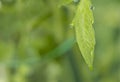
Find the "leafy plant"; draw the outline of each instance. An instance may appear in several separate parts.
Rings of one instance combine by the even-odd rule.
[[[2,20],[0,21],[4,23],[2,24],[1,22],[1,27],[3,31],[8,31],[5,29],[9,29],[8,26],[11,27],[12,30],[9,31],[7,35],[1,32],[4,38],[9,39],[10,37],[14,38],[12,39],[17,41],[14,42],[17,43],[17,54],[19,54],[19,56],[18,57],[23,59],[28,57],[24,54],[28,54],[28,51],[25,50],[31,46],[32,49],[32,47],[31,42],[29,42],[27,41],[31,39],[30,35],[32,30],[37,29],[37,27],[41,25],[42,21],[43,23],[45,20],[48,25],[49,23],[47,20],[52,16],[52,12],[48,10],[50,9],[44,8],[44,9],[42,13],[37,9],[29,9],[29,8],[37,6],[35,2],[33,1],[12,1],[11,2],[3,0],[2,2],[1,0],[2,6],[1,13],[5,13],[1,15]],[[56,24],[56,26],[54,23],[55,28],[53,29],[57,29],[57,28],[61,30],[61,34],[55,34],[56,38],[57,40],[61,39],[57,37],[61,36],[61,38],[62,39],[62,28],[60,24],[62,20],[63,19],[59,19],[62,17],[61,14],[61,7],[72,3],[74,2],[75,4],[77,1],[77,9],[75,6],[75,14],[76,14],[73,19],[73,26],[75,26],[76,38],[78,44],[84,59],[90,68],[92,67],[93,60],[94,46],[95,44],[94,31],[92,27],[93,21],[93,17],[91,8],[92,6],[90,0],[80,0],[82,1],[74,0],[76,1],[68,0],[58,0],[57,2],[55,1],[47,1],[49,2],[54,14],[53,15],[54,20],[57,19]],[[43,1],[38,1],[38,3],[41,3],[39,7],[36,8],[43,8],[45,4],[45,2]],[[42,15],[46,12],[45,16]],[[10,20],[14,18],[14,20],[12,21]],[[15,22],[16,22],[16,24],[12,23]],[[16,12],[18,13],[16,16]],[[14,37],[12,36],[13,34],[14,36]],[[42,41],[41,43],[43,44]],[[54,2],[54,6],[53,4]],[[5,23],[7,24],[4,24]]]
[[[120,51],[119,53],[120,47],[120,25],[119,4],[120,0],[92,0],[92,1],[96,8],[93,12],[91,0],[0,0],[0,74],[5,77],[4,80],[8,79],[12,82],[59,82],[59,81],[64,82],[119,82],[119,76],[120,70],[119,61],[120,63],[119,57]],[[96,69],[91,72],[86,66],[88,66],[91,70],[92,68],[94,59],[94,67]],[[95,50],[95,60],[94,57],[94,52],[95,40],[97,43]],[[94,12],[95,19],[95,23],[93,24],[94,20],[93,13]],[[82,61],[85,60],[86,64]],[[94,31],[95,28],[95,33]],[[96,35],[96,40],[95,38]],[[1,76],[0,79],[1,81]]]

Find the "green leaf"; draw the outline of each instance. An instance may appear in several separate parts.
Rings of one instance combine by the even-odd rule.
[[[92,26],[94,20],[93,15],[92,9],[90,8],[92,8],[92,4],[91,4],[90,0],[81,0],[78,6],[78,8],[76,14],[76,15],[73,21],[73,25],[75,26],[76,37],[78,45],[81,51],[83,57],[85,61],[88,65],[90,69],[92,69],[93,63],[94,53],[95,39],[94,30]]]

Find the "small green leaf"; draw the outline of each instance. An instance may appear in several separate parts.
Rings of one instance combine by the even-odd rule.
[[[92,25],[94,21],[92,9],[91,10],[92,5],[90,0],[81,0],[78,6],[78,8],[76,14],[76,15],[73,21],[73,25],[75,26],[76,37],[78,45],[81,51],[83,57],[85,61],[88,65],[90,69],[92,69],[93,63],[94,53],[95,39],[94,30],[92,26]]]

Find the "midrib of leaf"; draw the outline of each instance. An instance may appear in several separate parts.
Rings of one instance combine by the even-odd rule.
[[[91,8],[92,5],[91,4],[90,0],[81,0],[78,6],[78,8],[76,14],[76,15],[73,21],[73,25],[75,26],[76,39],[81,52],[83,57],[85,61],[88,65],[90,69],[92,69],[93,63],[94,54],[93,51],[94,53],[95,38],[94,34],[94,30],[92,26],[94,20],[93,15]]]

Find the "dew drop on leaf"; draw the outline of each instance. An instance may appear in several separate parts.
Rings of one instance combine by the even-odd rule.
[[[91,6],[90,9],[93,10],[96,8],[93,6]]]

